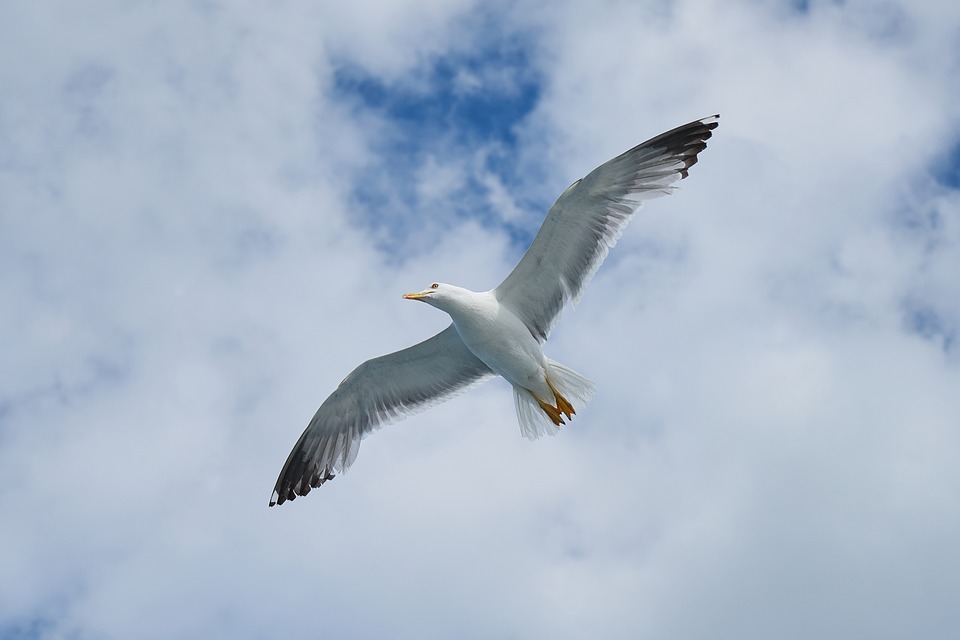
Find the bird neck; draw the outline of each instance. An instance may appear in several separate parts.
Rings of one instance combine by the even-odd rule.
[[[476,313],[478,309],[483,306],[483,301],[484,293],[476,292],[462,288],[457,288],[451,290],[444,298],[437,300],[436,307],[448,313],[454,320],[466,314]]]

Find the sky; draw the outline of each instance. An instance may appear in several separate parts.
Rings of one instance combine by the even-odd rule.
[[[960,95],[960,6],[956,2],[716,0],[638,1],[359,0],[351,3],[94,0],[0,4],[0,639],[340,637],[415,639],[947,639],[960,627]],[[449,322],[442,312],[400,299],[438,279],[482,291],[496,286],[518,260],[559,192],[597,165],[661,131],[718,112],[721,124],[680,190],[641,209],[575,309],[566,310],[545,352],[597,382],[598,394],[559,435],[530,443],[520,437],[509,386],[500,379],[366,438],[351,471],[294,503],[270,509],[266,502],[285,458],[317,407],[356,364],[431,336]]]

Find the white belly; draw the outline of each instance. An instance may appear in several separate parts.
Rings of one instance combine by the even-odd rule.
[[[451,314],[458,332],[467,347],[492,370],[514,385],[529,389],[542,398],[552,398],[552,393],[546,383],[545,373],[546,361],[540,344],[532,335],[526,325],[509,310],[500,306],[492,295],[482,306],[472,309],[470,313]]]

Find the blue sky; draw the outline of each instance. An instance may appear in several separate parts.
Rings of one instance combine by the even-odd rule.
[[[499,219],[495,204],[484,197],[490,189],[484,180],[494,180],[503,187],[523,187],[514,154],[518,132],[538,102],[541,86],[526,45],[520,39],[494,36],[491,42],[479,42],[475,50],[448,53],[419,63],[408,77],[390,81],[348,62],[333,72],[333,92],[336,98],[373,117],[390,122],[372,148],[380,158],[359,181],[355,194],[359,210],[371,216],[362,222],[376,228],[390,228],[393,241],[383,248],[395,252],[400,248],[395,243],[406,240],[408,226],[422,226],[421,204],[425,194],[417,189],[416,170],[432,166],[438,156],[455,154],[476,166],[456,184],[445,200],[454,207],[431,219],[439,221],[468,217],[513,231],[515,241],[526,247],[538,227]],[[524,204],[548,208],[551,200]]]
[[[960,10],[949,2],[452,2],[396,0],[324,6],[318,3],[7,3],[0,11],[0,335],[0,549],[0,638],[340,637],[347,638],[952,638],[960,573],[960,355],[960,99],[956,42]],[[531,443],[520,437],[508,386],[498,380],[367,438],[351,471],[302,500],[270,510],[265,506],[282,462],[318,405],[358,362],[426,338],[447,323],[441,313],[399,298],[436,280],[490,289],[511,270],[555,196],[594,167],[654,134],[718,111],[721,125],[682,189],[641,209],[575,309],[566,311],[546,352],[596,381],[598,395],[559,436]]]

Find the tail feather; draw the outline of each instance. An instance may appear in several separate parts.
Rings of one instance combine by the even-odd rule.
[[[592,398],[596,390],[595,384],[583,376],[559,363],[548,358],[547,362],[551,380],[556,388],[567,400],[574,399],[580,401],[580,406],[585,406]]]
[[[530,440],[535,440],[544,435],[556,435],[559,431],[559,426],[554,424],[548,416],[539,406],[536,400],[525,388],[514,386],[514,397],[518,420],[522,436]]]
[[[563,400],[557,400],[558,409],[568,408],[570,414],[574,413],[571,403],[576,400],[581,408],[587,404],[595,392],[595,386],[591,381],[572,370],[554,361],[548,359],[548,374],[550,381]],[[514,395],[516,410],[521,433],[527,439],[534,440],[544,435],[554,435],[560,431],[559,427],[533,396],[526,389],[514,386]],[[573,416],[567,414],[567,419]]]

